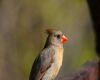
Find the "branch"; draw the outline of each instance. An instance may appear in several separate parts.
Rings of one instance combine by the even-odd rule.
[[[91,60],[93,61],[89,61],[84,64],[80,69],[73,73],[68,76],[64,76],[57,80],[100,80],[98,79],[99,75],[99,73],[100,69],[99,71],[100,63],[100,62],[95,60]]]

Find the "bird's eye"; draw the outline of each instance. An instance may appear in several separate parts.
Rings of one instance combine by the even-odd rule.
[[[60,39],[60,35],[57,35],[57,38]]]

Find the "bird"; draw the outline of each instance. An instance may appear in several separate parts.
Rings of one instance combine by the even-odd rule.
[[[63,47],[64,41],[65,43],[68,39],[60,30],[54,29],[46,29],[46,32],[48,35],[46,42],[43,48],[36,58],[34,62],[29,76],[29,80],[54,80],[58,74],[60,69],[62,65],[63,57],[63,51],[64,51]]]

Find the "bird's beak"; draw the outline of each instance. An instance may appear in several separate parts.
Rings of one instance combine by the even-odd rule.
[[[68,41],[68,38],[66,36],[62,35],[61,40],[62,44],[63,43],[66,41]]]

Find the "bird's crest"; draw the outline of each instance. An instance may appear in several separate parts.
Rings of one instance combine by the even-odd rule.
[[[52,34],[57,30],[55,29],[46,29],[46,33],[48,34]]]

